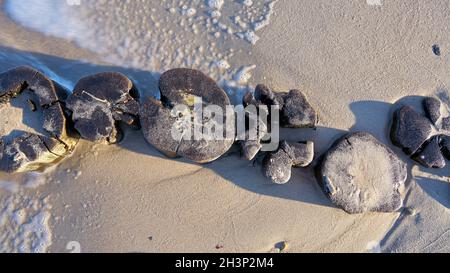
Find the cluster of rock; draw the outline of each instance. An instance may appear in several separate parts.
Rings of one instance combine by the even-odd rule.
[[[273,110],[278,111],[280,126],[287,128],[315,128],[318,123],[318,116],[316,111],[309,102],[304,94],[298,90],[292,90],[288,92],[275,92],[264,85],[258,85],[255,90],[254,94],[250,92],[246,93],[243,99],[243,104],[246,108],[251,104],[261,111],[268,109],[266,115],[272,121]],[[275,183],[280,184],[286,184],[291,178],[291,171],[292,167],[307,167],[313,162],[314,156],[314,143],[310,141],[306,142],[292,143],[282,141],[276,151],[266,153],[263,163],[263,170],[265,175]],[[240,141],[245,159],[252,160],[258,153],[262,147],[261,143],[266,135],[270,135],[272,129],[270,123],[259,122],[258,131],[259,140],[251,140]],[[260,112],[258,116],[262,116]]]
[[[200,99],[203,106],[213,105],[222,108],[226,112],[226,107],[231,105],[228,95],[210,78],[199,71],[190,69],[175,69],[168,71],[161,76],[159,85],[161,100],[150,97],[146,98],[140,103],[139,93],[132,81],[122,74],[110,72],[88,76],[79,80],[73,91],[69,92],[35,69],[28,67],[18,67],[0,75],[0,102],[4,106],[25,92],[31,92],[36,101],[30,101],[30,106],[41,112],[43,117],[42,126],[48,134],[44,135],[26,132],[10,141],[0,144],[0,170],[7,172],[21,172],[39,170],[65,156],[73,150],[79,137],[92,142],[111,144],[120,141],[122,134],[119,124],[126,124],[142,130],[146,140],[157,149],[169,157],[183,157],[198,163],[206,163],[214,161],[226,153],[235,142],[235,114],[223,116],[225,127],[223,139],[203,139],[185,138],[186,133],[193,131],[197,121],[192,122],[190,118],[193,113],[196,99]],[[244,100],[245,104],[279,105],[282,112],[283,124],[288,127],[313,127],[317,122],[317,115],[300,90],[276,94],[260,84],[256,90],[256,97],[249,93]],[[291,166],[305,166],[312,162],[314,156],[312,143],[290,145],[283,143],[279,150],[266,157],[279,157],[287,148],[292,146],[293,153],[285,154],[292,158],[282,167],[275,164],[270,159],[266,165],[268,176],[278,183],[287,181],[281,181],[273,175],[276,168],[282,169],[289,165],[289,173]],[[260,150],[262,138],[243,145],[247,160],[253,159]],[[203,116],[200,122],[200,130],[214,122]],[[262,136],[271,129],[264,123],[257,129]],[[180,105],[187,106],[184,112],[178,112],[175,116],[173,110]],[[174,124],[178,129],[179,137],[175,138],[173,132]]]
[[[280,127],[293,128],[315,128],[318,123],[318,114],[301,91],[275,92],[263,85],[258,85],[254,92],[248,92],[243,99],[244,109],[252,105],[259,112],[255,114],[245,110],[245,136],[250,135],[250,124],[256,124],[256,139],[241,140],[236,137],[236,114],[226,112],[231,103],[227,95],[214,80],[199,71],[190,69],[174,69],[162,74],[159,84],[160,99],[148,97],[141,100],[138,91],[131,80],[119,73],[101,73],[83,78],[76,85],[73,92],[69,92],[35,69],[28,67],[18,67],[0,75],[0,107],[6,107],[10,101],[28,92],[35,100],[29,100],[29,108],[42,114],[42,127],[45,133],[25,132],[8,141],[0,141],[0,172],[22,172],[39,170],[63,158],[73,150],[80,137],[93,142],[110,144],[118,142],[122,138],[121,123],[141,130],[146,140],[160,152],[171,158],[182,157],[198,163],[212,162],[228,152],[237,139],[245,159],[251,161],[259,154],[265,157],[262,163],[264,175],[277,184],[286,184],[291,178],[292,168],[309,166],[314,160],[314,143],[310,141],[293,143],[282,140],[274,151],[262,151],[263,144],[270,140],[273,124],[261,119],[264,115],[270,120],[276,113]],[[347,135],[337,141],[325,155],[321,157],[316,167],[316,175],[320,186],[332,203],[349,213],[380,212],[390,212],[398,210],[402,204],[400,190],[407,178],[407,166],[387,147],[370,134],[360,132]],[[424,166],[441,168],[445,166],[445,157],[450,160],[450,116],[437,98],[425,98],[423,104],[425,116],[418,113],[410,106],[404,106],[395,113],[391,133],[392,142]],[[186,137],[195,131],[213,127],[215,120],[213,116],[202,116],[200,121],[194,119],[196,106],[199,100],[202,107],[213,106],[221,108],[226,115],[222,116],[223,138],[213,139],[198,139]]]
[[[445,157],[450,161],[450,117],[445,106],[438,98],[432,97],[423,98],[423,108],[425,115],[420,114],[412,106],[408,105],[404,106],[397,110],[394,116],[391,132],[391,138],[393,143],[397,146],[403,149],[406,154],[424,166],[430,168],[444,168],[446,165]]]

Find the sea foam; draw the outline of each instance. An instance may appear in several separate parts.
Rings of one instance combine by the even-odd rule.
[[[259,32],[268,25],[274,12],[274,6],[277,0],[243,1],[168,0],[163,2],[157,1],[125,1],[119,0],[101,1],[79,0],[79,5],[58,0],[6,0],[7,15],[22,25],[45,34],[73,41],[79,46],[99,54],[106,61],[116,65],[160,73],[175,67],[188,67],[201,70],[220,82],[232,81],[240,71],[241,67],[253,66],[236,58],[233,64],[231,60],[237,52],[249,51],[263,38]]]

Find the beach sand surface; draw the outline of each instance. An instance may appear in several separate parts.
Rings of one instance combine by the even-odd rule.
[[[391,148],[408,164],[409,177],[404,190],[405,204],[399,212],[385,214],[377,213],[350,215],[332,205],[321,191],[314,177],[313,168],[295,169],[290,183],[282,186],[272,184],[262,174],[260,166],[244,161],[235,147],[218,161],[205,165],[166,158],[145,142],[141,132],[126,129],[123,141],[117,145],[105,146],[81,141],[74,154],[43,174],[12,175],[0,174],[0,252],[15,251],[71,252],[74,241],[86,252],[279,252],[280,243],[286,242],[286,252],[450,252],[450,165],[440,171],[420,168],[389,141],[389,125],[393,111],[403,97],[408,97],[408,102],[417,103],[421,96],[431,95],[450,86],[450,5],[448,1],[386,0],[380,5],[371,5],[366,1],[280,0],[276,4],[269,24],[258,32],[260,38],[256,44],[232,40],[232,45],[236,48],[227,60],[233,69],[255,65],[247,84],[252,87],[261,82],[280,92],[295,88],[304,91],[321,116],[318,130],[282,130],[282,137],[291,141],[311,140],[315,142],[317,158],[326,151],[333,142],[348,132],[367,131]],[[156,94],[157,73],[138,63],[113,61],[79,42],[47,35],[26,27],[11,19],[3,8],[0,14],[0,71],[24,64],[35,66],[69,88],[82,76],[103,71],[118,71],[127,74],[135,81],[143,94]],[[435,44],[440,45],[442,56],[436,56],[431,48]],[[127,5],[140,5],[130,1]]]

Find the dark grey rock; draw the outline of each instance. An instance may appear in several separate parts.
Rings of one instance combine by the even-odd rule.
[[[246,140],[240,141],[240,144],[243,152],[243,156],[246,160],[250,161],[253,160],[262,148],[262,144],[261,144],[264,138],[268,133],[268,129],[266,124],[262,121],[260,120],[256,128],[256,133],[251,136],[249,131],[246,132]]]
[[[433,53],[437,56],[441,56],[441,50],[439,45],[438,44],[434,44],[432,47],[432,49]]]
[[[394,144],[402,148],[407,155],[412,156],[413,159],[424,166],[430,168],[444,168],[446,164],[444,156],[446,151],[445,146],[446,140],[450,133],[450,117],[444,115],[444,109],[445,105],[437,97],[425,97],[422,102],[425,116],[415,111],[412,106],[405,106],[395,112],[393,124],[391,130],[391,138]]]
[[[255,98],[261,103],[270,107],[271,106],[279,106],[281,110],[283,106],[284,102],[283,97],[286,93],[277,93],[273,92],[270,88],[265,85],[262,84],[258,84],[255,90]]]
[[[310,165],[314,159],[314,143],[312,142],[301,142],[297,143],[289,143],[288,147],[286,147],[286,151],[291,158],[292,158],[292,162],[294,167],[306,167]]]
[[[244,105],[250,103],[255,104],[255,100],[259,104],[267,105],[269,110],[271,106],[278,106],[280,112],[281,126],[288,128],[316,128],[318,121],[318,114],[302,92],[298,90],[292,90],[289,92],[274,92],[264,85],[261,84],[256,87],[254,97],[248,94],[244,97]]]
[[[186,98],[189,96],[202,97],[203,103],[217,105],[223,107],[230,105],[230,101],[227,95],[217,84],[214,80],[197,70],[182,68],[170,70],[162,74],[159,82],[159,86],[161,94],[162,102],[169,105],[186,104]]]
[[[441,141],[442,151],[445,157],[449,160],[450,160],[450,136],[441,136]]]
[[[424,99],[423,103],[424,109],[428,118],[429,118],[434,125],[436,125],[439,120],[441,116],[441,102],[437,98],[431,97],[429,97]]]
[[[272,113],[271,106],[277,106],[280,112],[280,122],[282,127],[293,128],[316,128],[318,121],[318,114],[308,101],[305,95],[300,90],[292,90],[288,93],[284,92],[274,92],[268,87],[260,83],[256,88],[254,94],[247,92],[243,98],[243,103],[244,107],[252,105],[257,107],[261,112],[261,106],[266,106],[268,117],[270,121]],[[253,159],[262,147],[260,141],[256,141],[253,139],[249,141],[241,141],[240,143],[245,158],[249,160]],[[266,124],[266,128],[258,128],[262,140],[265,136],[271,132],[270,124]]]
[[[181,141],[181,137],[177,139],[173,138],[170,128],[171,125],[177,123],[177,118],[171,115],[171,109],[164,107],[161,102],[151,97],[146,97],[141,104],[141,111],[140,115],[141,119],[142,130],[146,140],[158,150],[167,156],[173,158],[178,157],[177,152]],[[180,132],[180,136],[184,135]]]
[[[443,113],[442,104],[440,100],[434,97],[427,97],[426,99],[425,97],[423,104],[425,112],[427,116],[432,122],[436,127],[437,131],[438,130],[450,131],[450,116],[445,116]]]
[[[254,159],[261,149],[262,145],[261,143],[264,138],[269,132],[269,128],[265,121],[261,119],[261,111],[266,111],[269,109],[258,108],[265,105],[258,101],[251,92],[247,92],[243,98],[243,104],[245,108],[246,127],[245,140],[240,140],[239,143],[243,152],[243,156],[246,160],[250,161]],[[255,106],[255,112],[251,113],[251,111],[246,107]],[[250,130],[255,130],[253,131],[250,134]],[[251,123],[251,129],[249,128]]]
[[[293,90],[284,96],[284,102],[282,110],[282,126],[290,128],[315,128],[318,122],[318,116],[315,110],[308,101],[305,95],[301,91],[297,90]]]
[[[407,155],[414,155],[429,138],[432,132],[432,125],[430,121],[425,117],[417,113],[411,106],[405,106],[400,109],[394,114],[394,118],[391,130],[391,139],[395,145],[401,147]]]
[[[0,170],[11,173],[14,172],[33,170],[37,170],[42,167],[42,164],[46,164],[50,161],[52,162],[61,157],[50,152],[40,137],[35,134],[25,133],[20,136],[13,139],[11,143],[2,147],[0,155]]]
[[[407,176],[407,169],[406,164],[399,159],[392,151],[374,137],[368,133],[358,132],[346,136],[336,142],[332,147],[324,156],[317,169],[317,179],[323,191],[333,204],[351,214],[370,212],[392,212],[398,210],[402,205],[402,199],[399,190],[406,180]]]
[[[240,143],[244,159],[248,161],[250,161],[254,159],[260,151],[262,147],[262,145],[260,141],[258,140],[249,140],[245,141],[240,141]]]
[[[2,73],[0,79],[0,102],[9,102],[10,99],[16,97],[26,89],[32,90],[37,96],[40,106],[48,106],[60,100],[59,92],[65,92],[62,87],[57,84],[38,71],[30,67],[25,66],[21,66]]]
[[[121,132],[118,126],[119,122],[132,126],[139,126],[139,94],[131,80],[122,74],[113,72],[107,72],[89,76],[82,79],[76,85],[73,92],[67,100],[67,106],[72,112],[72,119],[75,125],[76,130],[80,133],[81,137],[92,142],[113,144],[120,140]]]
[[[162,102],[152,98],[146,98],[142,104],[140,113],[143,133],[147,141],[153,146],[161,152],[170,157],[183,157],[198,163],[207,163],[216,160],[228,151],[234,143],[235,129],[234,113],[228,117],[224,116],[223,120],[226,125],[224,129],[224,134],[221,139],[208,138],[208,137],[198,140],[194,139],[194,122],[199,122],[185,118],[193,115],[194,101],[201,98],[204,107],[211,105],[219,106],[225,115],[226,106],[231,106],[230,101],[226,93],[221,89],[217,85],[213,80],[199,71],[188,69],[175,69],[167,72],[162,75],[160,81],[160,87]],[[203,130],[211,124],[212,120],[204,118],[202,122],[198,124]],[[179,105],[184,106],[189,113],[177,113],[175,111]],[[175,127],[177,134],[175,135],[171,132]]]
[[[251,105],[255,106],[257,109],[261,106],[267,106],[267,105],[263,103],[259,100],[255,98],[254,94],[251,92],[249,91],[244,95],[243,100],[243,106],[246,107],[247,107]]]
[[[26,92],[30,92],[34,98],[28,100],[31,111],[37,115],[41,114],[42,118],[42,128],[35,128],[36,131],[43,132],[43,134],[32,132],[20,132],[20,134],[7,141],[2,139],[7,136],[0,136],[2,138],[0,151],[0,171],[9,172],[23,172],[40,170],[53,163],[60,160],[73,150],[78,140],[78,136],[72,132],[67,124],[67,120],[65,114],[64,101],[67,97],[68,91],[55,82],[54,82],[40,72],[30,67],[22,66],[10,70],[0,74],[0,107],[10,107],[9,104]]]
[[[270,179],[277,184],[286,184],[291,178],[292,167],[306,167],[311,164],[314,158],[314,145],[312,142],[302,143],[289,143],[284,141],[281,142],[278,150],[272,153],[267,154],[263,161],[263,170],[266,177]]]
[[[446,165],[445,159],[442,154],[441,152],[440,141],[440,136],[435,136],[428,142],[424,144],[423,149],[423,150],[418,153],[418,154],[414,156],[414,160],[415,160],[423,165],[428,168],[444,168]]]
[[[446,117],[442,119],[441,126],[442,130],[445,130],[450,132],[450,117]]]

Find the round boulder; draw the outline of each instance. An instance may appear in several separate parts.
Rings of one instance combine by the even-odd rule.
[[[399,159],[392,151],[374,137],[368,133],[358,132],[346,136],[336,142],[333,146],[325,155],[317,170],[318,181],[322,189],[328,198],[338,207],[351,214],[355,214],[369,212],[393,212],[399,209],[402,205],[402,199],[399,188],[405,183],[407,176],[407,171],[406,164]]]
[[[161,95],[161,101],[153,98],[145,98],[141,106],[140,117],[144,136],[149,143],[165,155],[171,157],[182,157],[198,163],[206,163],[216,160],[228,151],[234,143],[235,133],[235,118],[234,111],[227,111],[227,106],[231,106],[228,96],[211,78],[199,71],[190,69],[175,69],[166,72],[161,76],[159,84]],[[206,109],[215,109],[215,111],[207,113]]]

